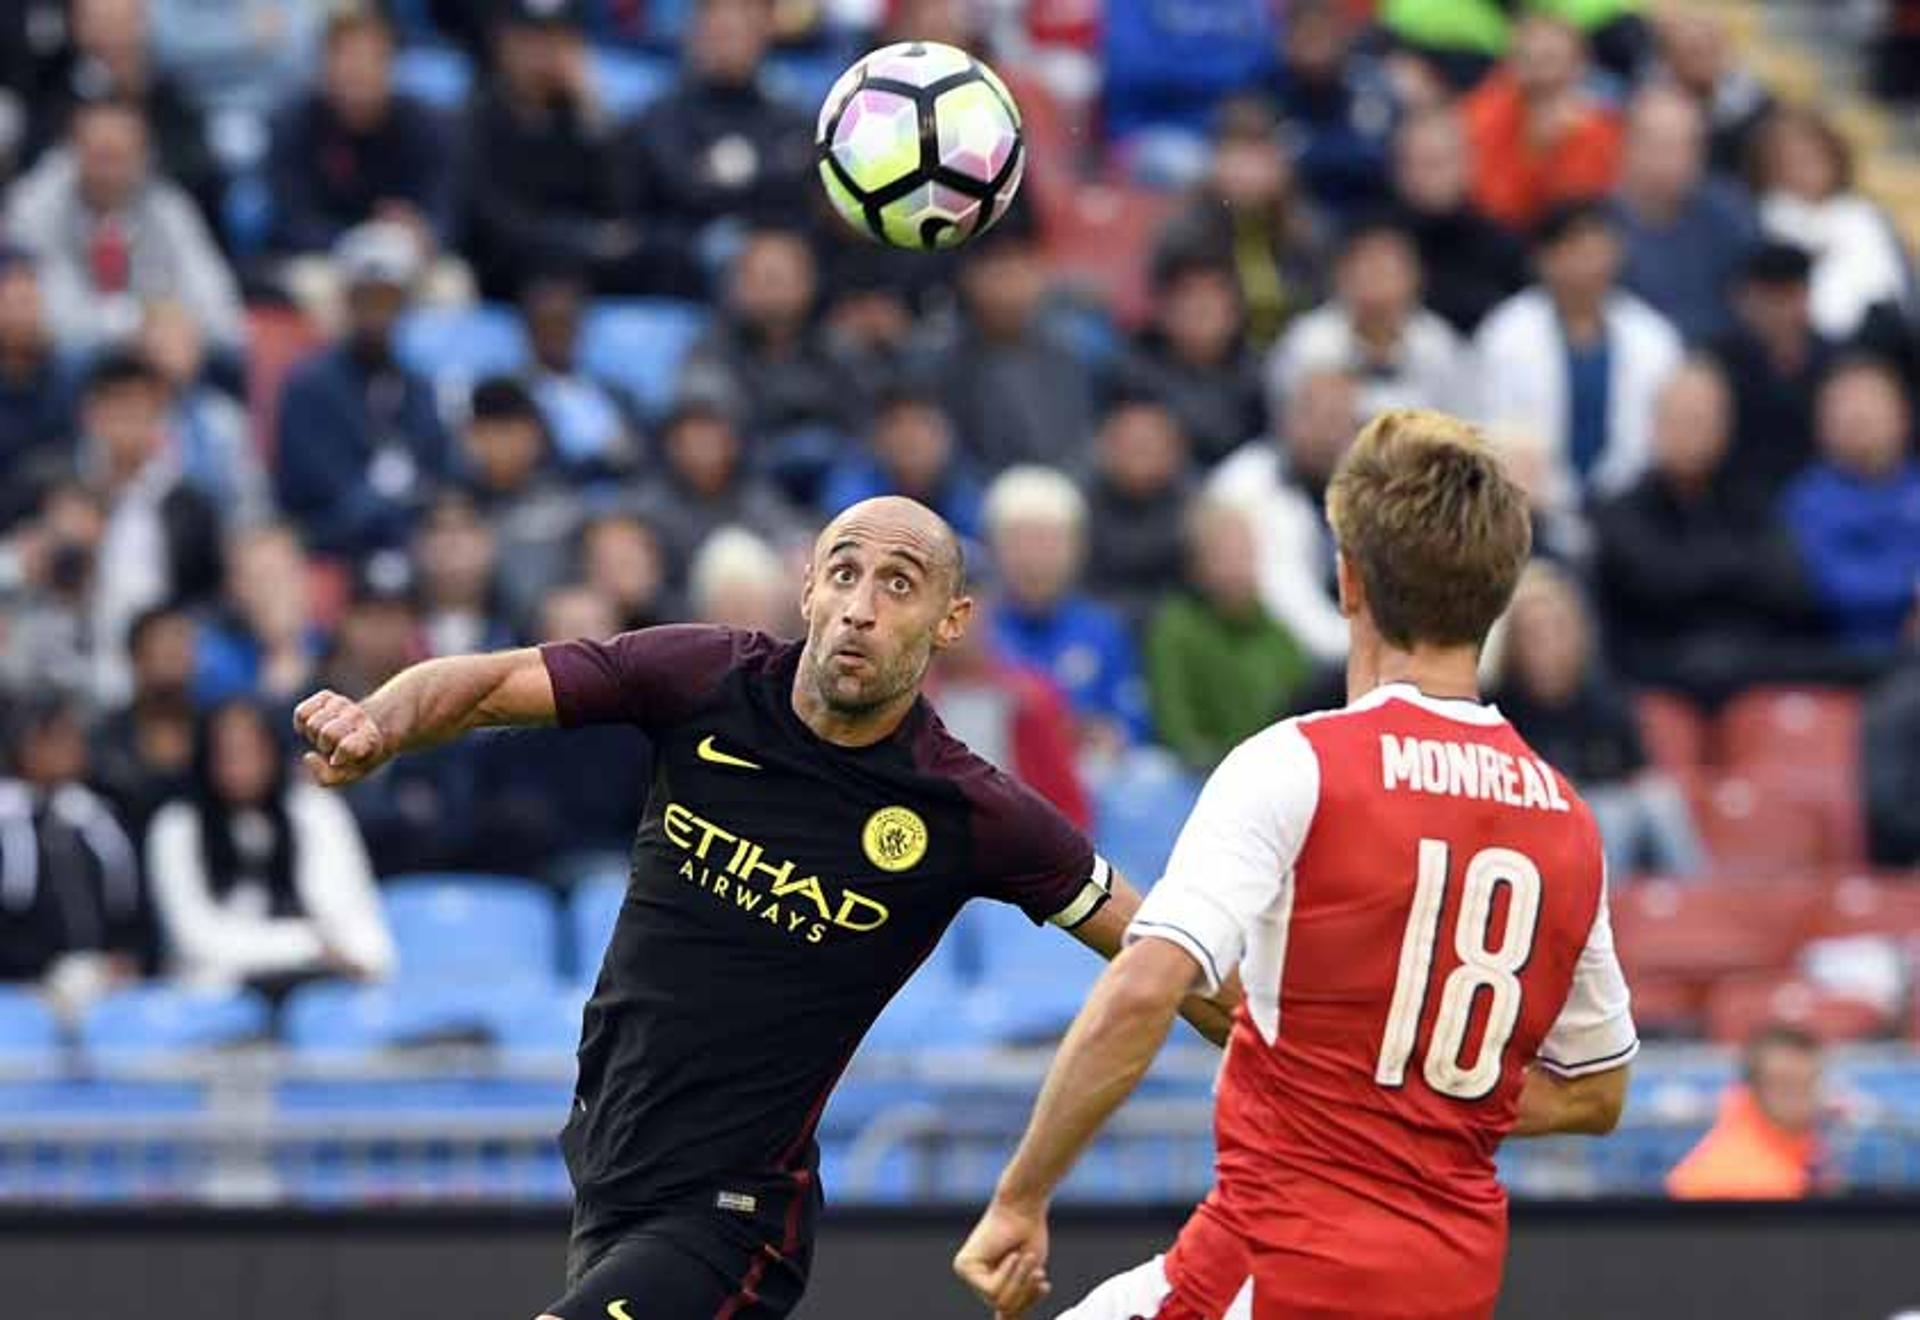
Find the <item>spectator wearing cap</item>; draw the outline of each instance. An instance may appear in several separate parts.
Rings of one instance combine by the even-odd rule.
[[[818,512],[829,518],[863,500],[885,495],[904,495],[932,508],[966,540],[980,536],[983,490],[959,455],[951,421],[934,394],[900,385],[881,400],[874,413],[864,450],[841,458],[824,481]]]
[[[1711,708],[1742,687],[1761,681],[1812,680],[1816,672],[1795,672],[1794,651],[1805,652],[1811,603],[1796,553],[1774,513],[1773,501],[1723,478],[1730,459],[1734,410],[1727,381],[1710,359],[1693,359],[1676,370],[1660,391],[1653,422],[1651,467],[1637,482],[1594,510],[1596,601],[1613,666],[1622,677],[1636,684],[1681,694]]]
[[[1896,372],[1874,358],[1857,358],[1837,365],[1821,387],[1816,410],[1819,458],[1786,488],[1781,512],[1798,547],[1816,599],[1835,638],[1861,656],[1889,659],[1902,644],[1920,636],[1920,462],[1912,454],[1912,405]]]
[[[11,713],[6,726],[6,775],[0,778],[0,947],[0,981],[33,983],[59,1007],[74,1010],[104,991],[132,982],[151,959],[152,931],[136,850],[108,804],[88,786],[90,767],[81,705],[71,698],[43,692],[22,700]]]
[[[1471,335],[1492,308],[1525,287],[1528,273],[1525,248],[1513,233],[1480,212],[1470,195],[1471,158],[1459,117],[1452,109],[1432,109],[1403,120],[1393,143],[1392,172],[1393,201],[1388,214],[1409,234],[1421,258],[1425,303],[1459,333]]]
[[[1734,300],[1735,325],[1715,342],[1712,351],[1725,368],[1733,393],[1735,409],[1732,449],[1718,480],[1720,485],[1753,504],[1771,508],[1779,493],[1814,457],[1815,401],[1819,385],[1836,356],[1836,345],[1813,325],[1810,294],[1811,258],[1801,249],[1769,239],[1752,251],[1744,266]]]
[[[431,383],[402,365],[394,355],[394,329],[409,300],[418,269],[418,252],[412,235],[404,227],[375,221],[347,233],[335,256],[346,291],[347,321],[342,337],[296,366],[287,378],[278,413],[276,472],[278,505],[300,528],[311,552],[353,558],[405,544],[415,512],[433,486],[451,473],[454,453],[438,417]]]
[[[1843,340],[1857,332],[1875,307],[1890,306],[1904,316],[1912,312],[1912,273],[1906,249],[1886,213],[1855,187],[1853,152],[1827,118],[1808,108],[1780,108],[1768,116],[1755,133],[1749,182],[1760,203],[1760,222],[1769,236],[1804,248],[1813,258],[1811,292],[1814,323],[1824,333]]]
[[[1248,349],[1241,290],[1231,261],[1197,253],[1167,258],[1156,269],[1152,320],[1140,335],[1118,373],[1132,392],[1154,396],[1166,405],[1189,438],[1198,461],[1207,466],[1266,429],[1265,404],[1257,366]]]
[[[1045,797],[1078,829],[1090,829],[1092,810],[1076,761],[1074,718],[1059,689],[1043,671],[1011,661],[995,647],[994,602],[990,596],[975,590],[972,622],[955,644],[941,652],[927,676],[926,694],[951,732],[979,755]]]
[[[743,401],[745,428],[756,447],[769,453],[769,465],[802,485],[817,485],[819,471],[845,448],[845,437],[858,429],[855,391],[815,328],[818,293],[815,257],[804,235],[793,230],[759,229],[747,235],[729,270],[721,316],[688,358],[687,373],[726,380],[725,388]]]
[[[1737,179],[1746,168],[1752,135],[1774,108],[1774,99],[1762,81],[1736,57],[1723,16],[1709,9],[1675,5],[1660,15],[1656,25],[1661,76],[1697,104],[1707,122],[1709,169],[1718,176]]]
[[[1319,666],[1333,666],[1345,660],[1349,632],[1337,598],[1334,548],[1323,510],[1326,487],[1361,422],[1358,381],[1344,371],[1323,369],[1307,373],[1281,402],[1270,437],[1248,442],[1215,469],[1207,481],[1206,494],[1245,512],[1255,530],[1259,596],[1266,611],[1292,635]]]
[[[66,402],[38,275],[30,258],[16,250],[0,250],[0,470],[10,475],[0,492],[0,532],[8,528],[30,510],[32,487],[28,473],[70,461],[71,442]]]
[[[588,373],[580,364],[579,341],[589,291],[583,280],[570,274],[555,273],[535,277],[522,289],[519,308],[533,357],[521,380],[538,404],[548,434],[552,460],[575,482],[595,483],[629,475],[639,463],[641,448],[633,415],[637,405],[616,387]]]
[[[645,736],[633,725],[617,724],[578,729],[523,729],[482,742],[477,775],[478,849],[496,868],[519,874],[537,874],[561,884],[594,872],[625,871],[626,857],[647,791],[651,752]],[[539,602],[532,641],[606,640],[622,629],[609,598],[583,583],[553,586]]]
[[[388,19],[374,6],[337,9],[328,19],[318,88],[290,103],[275,119],[269,167],[274,203],[274,248],[285,254],[327,254],[349,229],[376,218],[401,222],[412,228],[424,251],[434,250],[452,238],[455,209],[453,168],[455,153],[448,150],[447,130],[427,108],[393,87],[394,34]]]
[[[435,497],[425,511],[414,538],[412,554],[423,636],[429,656],[448,656],[500,649],[512,643],[513,632],[503,615],[496,580],[498,544],[494,533],[467,492],[449,488]]]
[[[1494,427],[1534,436],[1546,446],[1558,503],[1573,504],[1581,492],[1613,493],[1625,488],[1644,470],[1649,457],[1652,416],[1658,391],[1683,355],[1681,338],[1664,317],[1618,285],[1621,248],[1610,217],[1598,203],[1577,203],[1554,209],[1540,225],[1534,249],[1540,283],[1504,303],[1485,319],[1477,337],[1481,415]]]
[[[167,429],[173,451],[184,479],[222,510],[230,523],[247,524],[266,520],[273,512],[271,485],[245,406],[222,381],[224,365],[211,360],[204,336],[186,308],[176,302],[163,300],[147,304],[138,336],[138,352],[166,388],[168,412]]]
[[[1615,183],[1620,147],[1620,127],[1613,113],[1586,92],[1587,44],[1578,28],[1559,16],[1530,12],[1516,26],[1506,61],[1463,101],[1462,112],[1474,158],[1474,196],[1482,212],[1514,229],[1530,229],[1555,204],[1607,195]]]
[[[567,569],[568,548],[580,519],[579,498],[555,477],[548,430],[537,404],[521,384],[507,378],[490,378],[475,386],[462,436],[469,493],[492,528],[498,547],[498,575],[502,610],[511,621],[528,620],[541,597],[561,580]]]
[[[1047,272],[1033,237],[1022,226],[1003,223],[977,242],[961,271],[961,316],[935,354],[933,369],[967,457],[982,472],[991,473],[1017,463],[1066,463],[1078,456],[1091,434],[1094,420],[1093,383],[1087,369],[1048,329],[1041,312],[1047,292]]]
[[[1215,499],[1201,499],[1189,512],[1185,529],[1187,562],[1183,588],[1164,597],[1153,617],[1145,647],[1147,677],[1157,737],[1196,770],[1209,771],[1237,744],[1274,721],[1308,678],[1312,663],[1291,635],[1268,613],[1260,601],[1257,539],[1246,510]]]
[[[191,985],[253,986],[273,995],[315,976],[383,979],[393,968],[396,953],[381,908],[367,851],[350,810],[339,796],[290,773],[291,758],[279,732],[287,724],[280,709],[237,698],[213,708],[202,723],[188,791],[156,813],[145,839],[145,852],[169,973]]]
[[[178,184],[195,203],[201,219],[210,224],[218,218],[225,180],[211,149],[206,122],[193,95],[157,61],[147,0],[72,0],[64,27],[72,43],[53,57],[43,81],[29,101],[33,114],[24,157],[32,160],[70,138],[73,121],[86,104],[108,100],[124,102],[137,113],[149,130],[158,169]]]
[[[1730,328],[1733,286],[1759,234],[1757,221],[1744,195],[1734,185],[1705,176],[1705,120],[1695,103],[1676,90],[1656,85],[1638,93],[1628,112],[1620,178],[1610,206],[1623,251],[1622,284],[1667,318],[1689,344],[1703,344]]]
[[[597,100],[575,0],[504,0],[492,10],[492,76],[477,86],[464,135],[468,248],[480,289],[487,298],[511,298],[529,272],[560,269],[578,272],[599,292],[633,292],[645,282],[642,236],[627,194],[633,168],[619,149],[620,126]]]
[[[1181,582],[1183,523],[1193,487],[1189,439],[1168,407],[1150,396],[1136,395],[1117,400],[1102,421],[1093,446],[1092,469],[1082,482],[1087,508],[1087,562],[1085,581],[1088,592],[1118,611],[1136,638],[1142,635],[1158,601]]]
[[[684,583],[698,547],[718,528],[729,525],[750,526],[781,545],[799,535],[799,523],[792,509],[772,485],[750,471],[737,425],[729,411],[718,403],[694,398],[683,401],[663,423],[659,433],[663,470],[636,491],[633,510],[657,537],[674,581]]]
[[[198,707],[207,708],[238,697],[258,697],[279,702],[288,709],[309,689],[324,648],[324,637],[311,618],[308,559],[296,533],[290,525],[275,523],[243,530],[228,544],[226,590],[199,634],[193,696]]]
[[[222,350],[238,351],[244,328],[237,284],[204,221],[180,187],[151,167],[147,125],[137,107],[125,101],[98,101],[78,105],[72,117],[67,150],[49,153],[15,188],[8,209],[7,230],[38,262],[52,332],[62,349],[87,351],[123,341],[137,330],[142,302],[172,298],[187,308],[211,344]]]
[[[1197,254],[1231,262],[1237,272],[1252,346],[1267,347],[1293,318],[1319,302],[1327,246],[1326,223],[1301,186],[1283,144],[1272,106],[1261,98],[1241,96],[1225,102],[1218,111],[1207,172],[1190,203],[1170,221],[1157,240],[1156,261],[1171,261]]]
[[[811,122],[799,109],[774,99],[760,83],[764,60],[773,34],[773,0],[697,0],[684,48],[685,68],[679,85],[647,110],[637,127],[631,169],[640,189],[640,212],[662,231],[662,241],[681,254],[682,263],[709,264],[724,252],[727,228],[740,222],[763,227],[804,226],[815,163]]]
[[[1410,237],[1387,218],[1359,221],[1344,237],[1335,271],[1333,301],[1297,320],[1276,347],[1268,363],[1269,397],[1283,400],[1309,373],[1330,370],[1346,371],[1361,382],[1361,410],[1364,416],[1395,408],[1434,408],[1458,414],[1473,414],[1472,371],[1465,344],[1446,322],[1422,305],[1420,257]]]
[[[1384,70],[1356,48],[1356,23],[1336,0],[1294,0],[1279,35],[1279,63],[1274,100],[1296,144],[1296,169],[1312,194],[1336,214],[1344,216],[1377,206],[1385,197],[1389,146],[1396,116],[1395,97]]]
[[[1002,593],[994,621],[994,644],[1004,656],[1048,674],[1065,696],[1079,723],[1077,742],[1082,753],[1099,759],[1146,738],[1150,729],[1137,649],[1119,614],[1085,594],[1081,586],[1087,551],[1087,504],[1077,485],[1061,471],[1025,464],[1006,470],[988,489],[985,512],[988,540]]]
[[[95,696],[104,703],[125,700],[130,687],[126,645],[129,626],[142,610],[166,600],[196,603],[211,597],[221,580],[223,511],[184,479],[167,430],[167,389],[159,375],[138,356],[118,352],[98,360],[87,378],[81,401],[81,471],[103,501],[105,520],[97,550],[92,618]]]

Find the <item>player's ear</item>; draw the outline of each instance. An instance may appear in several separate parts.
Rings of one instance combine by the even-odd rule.
[[[814,564],[810,560],[806,565],[802,580],[799,602],[802,618],[810,618],[810,602],[813,589],[814,573]]]
[[[1365,605],[1365,589],[1359,574],[1343,551],[1336,551],[1338,599],[1341,616],[1350,620],[1357,618]]]
[[[973,597],[957,594],[949,604],[946,612],[936,626],[934,634],[934,650],[944,650],[956,644],[965,635],[974,610]]]

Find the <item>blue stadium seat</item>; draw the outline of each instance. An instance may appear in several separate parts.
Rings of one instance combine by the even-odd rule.
[[[967,937],[960,946],[965,955],[977,960],[977,984],[971,995],[974,1016],[997,1042],[1013,1044],[1055,1039],[1075,1017],[1103,966],[1102,961],[1064,932],[1047,925],[1035,926],[1022,911],[1008,904],[986,901],[971,903],[959,918]]]
[[[510,877],[450,873],[396,877],[383,886],[384,907],[399,954],[398,975],[402,981],[460,981],[483,984],[517,980],[550,981],[558,965],[558,922],[552,895],[533,881]]]
[[[1095,837],[1102,852],[1135,886],[1146,890],[1158,879],[1179,832],[1198,795],[1201,784],[1196,777],[1176,767],[1163,757],[1132,755],[1095,791]]]
[[[670,88],[677,77],[677,70],[671,59],[596,45],[591,52],[591,75],[595,91],[603,108],[616,118],[635,118]]]
[[[523,326],[516,312],[503,306],[485,305],[473,307],[421,307],[405,314],[396,329],[396,353],[405,365],[433,379],[454,378],[465,388],[484,376],[517,372],[528,363],[530,351]]]
[[[39,995],[25,987],[0,985],[0,1059],[17,1068],[41,1061],[50,1064],[56,1060],[61,1044],[58,1021]]]
[[[288,1044],[296,1049],[323,1054],[359,1054],[412,1045],[451,1042],[486,1044],[499,1041],[530,997],[549,992],[552,987],[522,978],[501,979],[478,976],[455,981],[402,984],[361,984],[337,981],[317,982],[299,988],[289,997],[283,1012],[283,1030]]]
[[[769,95],[800,109],[810,117],[816,115],[829,90],[851,62],[851,58],[837,51],[821,53],[776,52],[768,61],[764,83]]]
[[[92,1005],[80,1020],[79,1039],[86,1052],[98,1059],[130,1061],[165,1053],[228,1046],[266,1037],[270,1030],[270,1013],[266,1002],[253,991],[152,985],[117,992]]]
[[[395,89],[435,109],[452,112],[466,103],[473,82],[473,71],[468,56],[455,48],[434,44],[408,46],[396,56],[393,69]]]
[[[628,887],[628,876],[623,872],[588,877],[575,886],[568,906],[568,922],[574,974],[581,980],[590,981],[594,978],[609,941]]]
[[[670,300],[618,300],[595,302],[584,319],[579,348],[580,366],[589,374],[626,391],[643,409],[657,416],[671,403],[683,360],[706,324],[706,315],[698,305]]]
[[[495,1042],[503,1051],[534,1056],[573,1055],[580,1041],[585,993],[584,987],[572,984],[563,984],[544,989],[528,988],[515,994],[496,1017]]]

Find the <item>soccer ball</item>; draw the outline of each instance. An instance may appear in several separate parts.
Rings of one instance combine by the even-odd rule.
[[[1007,210],[1020,184],[1025,163],[1020,115],[1004,83],[984,64],[960,49],[934,42],[907,42],[877,49],[856,62],[834,85],[820,110],[816,138],[820,172],[829,200],[850,225],[873,239],[899,247],[926,250],[953,248],[986,231]]]

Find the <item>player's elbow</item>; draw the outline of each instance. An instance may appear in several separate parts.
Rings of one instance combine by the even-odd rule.
[[[1192,962],[1184,953],[1157,940],[1147,940],[1124,951],[1107,969],[1097,992],[1106,1017],[1128,1024],[1148,1023],[1159,1019],[1169,1023],[1193,984]]]
[[[1627,1097],[1629,1069],[1620,1068],[1583,1080],[1578,1124],[1574,1130],[1585,1135],[1605,1136],[1617,1129],[1624,1115]]]

